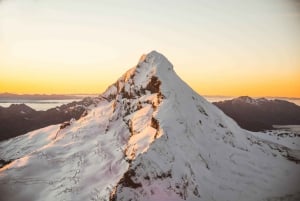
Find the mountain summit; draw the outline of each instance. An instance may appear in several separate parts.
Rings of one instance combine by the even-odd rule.
[[[77,121],[73,120],[62,125],[55,125],[34,131],[10,140],[0,143],[0,192],[2,199],[7,200],[128,200],[160,201],[201,200],[205,201],[222,200],[300,200],[300,184],[300,144],[299,139],[277,141],[271,137],[263,139],[258,136],[263,134],[252,133],[242,129],[230,118],[195,92],[175,74],[172,64],[162,55],[154,51],[146,55],[143,55],[136,66],[128,71],[96,99],[97,105],[89,107],[88,113]]]

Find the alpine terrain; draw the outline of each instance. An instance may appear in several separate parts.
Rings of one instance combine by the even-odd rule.
[[[52,125],[0,143],[0,190],[1,200],[20,200],[24,201],[45,200],[72,200],[165,201],[197,200],[210,201],[247,201],[262,200],[266,201],[285,200],[300,200],[300,137],[296,136],[277,139],[274,135],[269,135],[264,138],[260,137],[267,134],[250,132],[240,128],[235,122],[215,106],[200,96],[177,76],[171,63],[162,55],[154,51],[142,57],[136,66],[128,71],[102,94],[93,100],[94,104],[88,107],[87,114],[79,119],[59,125]]]
[[[0,141],[9,139],[31,131],[51,125],[61,123],[70,120],[71,118],[78,119],[82,116],[86,114],[86,107],[87,107],[95,103],[93,102],[98,100],[87,97],[80,101],[76,101],[57,107],[49,109],[45,111],[37,111],[28,106],[24,104],[13,104],[6,108],[0,106]]]
[[[213,103],[218,107],[226,114],[235,120],[242,128],[253,131],[260,131],[268,129],[273,129],[273,125],[300,125],[300,106],[290,102],[282,100],[269,100],[265,98],[259,98],[255,99],[247,96],[240,96],[242,97],[235,98],[231,100],[227,100]]]

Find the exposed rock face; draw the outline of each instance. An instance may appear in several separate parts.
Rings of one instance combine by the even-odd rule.
[[[255,134],[242,129],[230,118],[191,89],[174,72],[172,64],[162,55],[154,51],[141,57],[137,66],[128,71],[102,94],[99,103],[90,109],[87,115],[76,121],[71,121],[64,126],[56,125],[34,131],[22,136],[0,143],[0,158],[4,161],[11,161],[0,168],[0,193],[3,199],[18,200],[129,200],[157,201],[201,200],[205,201],[216,200],[299,200],[300,191],[297,185],[300,181],[299,154],[300,145],[299,138],[295,137],[296,143],[285,140],[279,142],[274,138],[264,139]]]

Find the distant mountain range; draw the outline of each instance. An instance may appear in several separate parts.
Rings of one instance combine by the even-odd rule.
[[[263,98],[256,99],[246,96],[242,96],[237,98],[213,103],[215,105],[220,108],[223,112],[232,118],[243,128],[252,131],[260,131],[269,129],[273,129],[273,125],[300,125],[300,106],[290,102],[282,100],[270,100]],[[82,100],[74,102],[44,111],[37,111],[24,104],[13,104],[7,108],[0,106],[0,141],[21,135],[33,130],[45,127],[50,125],[62,123],[73,118],[78,119],[86,111],[87,107],[93,104],[97,98],[86,98]],[[40,95],[41,98],[44,95]]]
[[[242,96],[231,100],[227,100],[213,103],[218,107],[226,114],[232,118],[243,128],[252,131],[259,131],[269,129],[273,129],[273,125],[300,125],[300,106],[290,102],[282,100],[269,100],[265,98],[260,98],[256,99],[246,96]]]
[[[96,103],[97,98],[84,98],[83,100],[74,102],[44,111],[37,111],[28,106],[24,104],[13,104],[7,108],[0,106],[0,141],[21,135],[33,130],[41,128],[49,125],[58,124],[63,122],[68,121],[73,118],[77,119],[82,116],[85,112],[88,106]]]

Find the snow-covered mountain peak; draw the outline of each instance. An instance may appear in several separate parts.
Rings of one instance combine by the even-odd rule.
[[[171,63],[161,54],[155,51],[153,51],[146,55],[143,55],[136,66],[130,69],[101,95],[101,97],[111,102],[114,102],[114,112],[123,119],[130,131],[130,136],[127,147],[125,149],[126,160],[133,160],[140,154],[146,151],[154,140],[160,137],[162,133],[156,116],[159,108],[165,96],[163,92],[166,87],[168,92],[173,90],[168,87],[170,82],[175,82],[179,79],[174,71]]]
[[[177,76],[173,69],[173,65],[169,62],[167,58],[161,54],[155,51],[149,53],[142,56],[136,66],[130,69],[120,78],[104,92],[101,96],[106,98],[110,100],[113,99],[123,97],[134,99],[142,96],[146,94],[161,93],[160,87],[162,82],[163,83],[173,82],[172,79]],[[176,78],[177,81],[180,78]]]
[[[138,63],[138,65],[142,65],[145,67],[152,68],[163,69],[172,70],[173,68],[173,66],[167,58],[162,54],[156,51],[151,51],[150,53],[142,55]],[[149,65],[143,65],[144,64],[151,64]]]
[[[71,121],[61,125],[53,125],[4,142],[0,143],[0,165],[0,194],[4,200],[124,200],[141,201],[162,200],[168,201],[197,200],[209,201],[222,200],[284,200],[286,197],[291,200],[297,200],[300,196],[299,188],[300,178],[299,158],[300,151],[298,146],[289,147],[260,138],[255,134],[242,129],[236,123],[194,91],[176,75],[172,65],[164,56],[153,51],[141,58],[137,65],[129,70],[103,93],[98,98],[98,105],[90,107],[87,115],[76,121]]]

